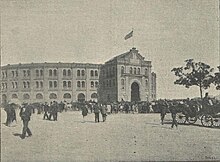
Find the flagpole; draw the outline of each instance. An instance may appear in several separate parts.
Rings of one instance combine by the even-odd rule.
[[[133,47],[131,48],[134,48],[134,28],[132,28],[133,34],[132,39],[132,43]]]

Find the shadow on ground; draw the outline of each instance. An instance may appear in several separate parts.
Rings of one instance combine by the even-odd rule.
[[[13,133],[14,136],[21,138],[22,134],[18,133]]]

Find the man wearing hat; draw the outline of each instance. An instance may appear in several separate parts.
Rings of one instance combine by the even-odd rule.
[[[29,124],[31,114],[32,108],[31,106],[27,104],[23,104],[23,106],[21,108],[20,112],[20,116],[23,122],[23,128],[21,138],[24,139],[26,135],[27,132],[28,136],[32,136],[32,134],[28,126],[28,122]]]

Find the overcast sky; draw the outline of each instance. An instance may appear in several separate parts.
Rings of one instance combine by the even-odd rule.
[[[134,45],[145,59],[152,61],[153,71],[157,73],[157,90],[158,98],[182,98],[199,96],[199,88],[194,88],[186,89],[183,87],[173,84],[175,77],[170,71],[174,67],[183,65],[185,59],[193,58],[197,61],[203,61],[215,68],[220,64],[219,47],[219,0],[131,0],[127,1],[117,0],[17,0],[1,0],[1,33],[2,55],[2,65],[18,63],[43,62],[78,62],[103,63],[108,60],[117,55],[125,52],[132,48],[132,39],[134,39]],[[134,37],[126,41],[124,40],[124,36],[132,30],[134,27]],[[208,92],[214,96],[220,93],[212,87]]]

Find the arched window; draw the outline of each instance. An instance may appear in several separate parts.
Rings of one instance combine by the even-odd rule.
[[[57,95],[55,93],[51,93],[49,96],[50,99],[57,99]]]
[[[121,69],[121,74],[124,74],[124,66],[122,66]]]
[[[124,86],[125,85],[124,80],[125,79],[121,79],[121,85]]]
[[[6,103],[7,101],[7,97],[4,93],[2,96],[2,103]]]
[[[136,74],[136,68],[134,68],[134,74]]]
[[[103,68],[102,72],[103,78],[105,75],[105,70]]]
[[[43,70],[40,70],[40,76],[43,76]]]
[[[92,99],[97,99],[98,96],[97,93],[93,93],[91,96]]]
[[[23,70],[23,76],[26,77],[26,70]],[[3,74],[4,74],[4,73],[3,72]]]
[[[49,81],[49,88],[52,88],[53,87],[52,82],[53,81]]]
[[[81,72],[82,76],[85,76],[85,70],[82,70]]]
[[[107,68],[106,71],[106,77],[109,77],[109,72]]]
[[[41,93],[37,93],[39,94],[36,94],[36,99],[43,99],[43,95]]]
[[[57,70],[55,69],[53,70],[54,76],[57,76]]]
[[[110,86],[109,85],[109,81],[107,79],[106,83],[106,87]]]
[[[52,76],[52,70],[50,68],[49,72],[49,76]]]
[[[98,71],[96,69],[95,71],[95,75],[97,78],[98,74]]]
[[[15,74],[13,70],[12,73],[12,77],[15,77]]]
[[[95,87],[98,88],[98,81],[95,82]]]
[[[81,81],[77,81],[77,87],[80,88],[81,87],[80,82]]]
[[[85,95],[82,93],[80,93],[80,95],[79,93],[77,97],[79,102],[84,102],[85,100]]]
[[[26,82],[23,82],[23,88],[26,88]]]
[[[36,70],[36,77],[39,77],[39,70]]]
[[[82,88],[85,88],[85,81],[82,81]]]
[[[80,76],[80,70],[77,70],[77,76]]]
[[[27,81],[27,88],[30,88],[30,83],[31,82]]]
[[[15,82],[15,88],[18,88],[18,84],[19,83]]]
[[[64,99],[71,99],[71,94],[69,93],[65,93],[63,96]]]
[[[63,73],[64,78],[66,75],[66,70],[64,68]]]
[[[112,67],[112,74],[115,75],[115,67]]]
[[[57,81],[54,81],[54,88],[58,87],[57,86]]]
[[[94,86],[94,82],[92,80],[91,82],[91,88],[95,87]]]
[[[71,81],[68,81],[68,87],[71,88]]]
[[[92,69],[90,72],[90,76],[93,77],[94,75],[94,71]]]
[[[40,82],[40,87],[43,88],[43,81]]]
[[[145,80],[145,86],[148,87],[148,80]]]
[[[30,95],[28,94],[24,94],[23,97],[24,100],[26,100],[30,99]]]
[[[113,86],[115,86],[115,79],[113,79]]]
[[[148,69],[146,67],[145,71],[145,75],[148,75]]]
[[[130,74],[134,73],[133,72],[133,68],[131,66],[130,68]]]
[[[109,80],[109,87],[111,87],[111,80]]]
[[[140,68],[138,68],[138,74],[140,74]]]
[[[63,88],[66,88],[67,86],[66,81],[63,81]]]
[[[30,70],[27,70],[27,76],[30,76]]]
[[[72,70],[68,69],[68,76],[71,76],[71,71]]]
[[[14,83],[13,81],[12,83],[12,88],[14,89],[15,88]]]
[[[36,81],[36,88],[39,88],[39,83],[40,82]]]
[[[17,94],[12,94],[12,99],[17,99],[18,98]]]
[[[16,77],[18,77],[18,71],[16,69],[15,73],[16,71]]]

